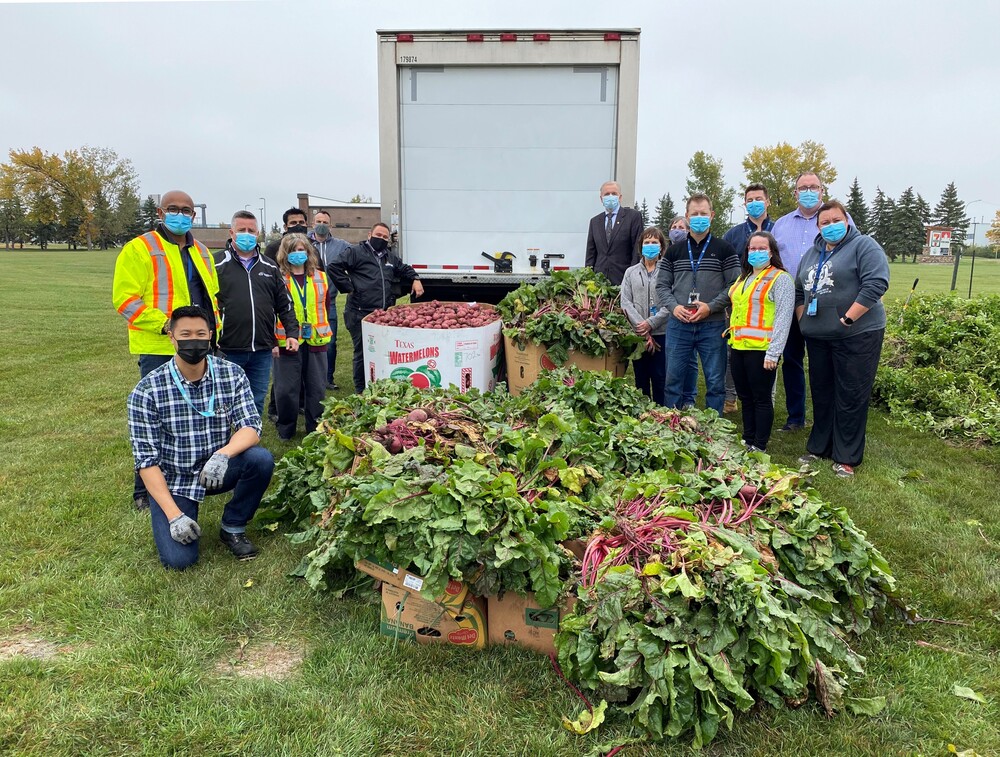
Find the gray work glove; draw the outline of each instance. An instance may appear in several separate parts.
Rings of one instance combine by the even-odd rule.
[[[169,521],[170,533],[171,537],[176,541],[182,544],[189,544],[195,541],[200,537],[201,531],[200,527],[197,522],[187,515],[182,513]]]
[[[220,489],[223,484],[223,480],[228,468],[229,458],[226,454],[215,452],[204,466],[199,476],[200,483],[208,490],[213,490]]]

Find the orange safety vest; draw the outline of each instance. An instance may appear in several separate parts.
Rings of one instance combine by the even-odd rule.
[[[300,328],[300,336],[302,325],[309,324],[312,328],[311,336],[301,339],[305,344],[317,346],[328,344],[332,337],[332,329],[327,317],[326,302],[328,287],[327,278],[324,272],[318,270],[311,276],[306,279],[304,289],[305,302],[302,301],[302,295],[292,275],[286,275],[286,284]],[[284,328],[279,317],[276,321],[275,334],[279,347],[284,347],[286,337]]]
[[[729,342],[733,349],[746,350],[766,350],[771,340],[775,314],[775,304],[767,297],[777,276],[785,272],[770,265],[758,274],[748,286],[744,286],[747,280],[741,277],[729,290],[732,311],[729,332]]]

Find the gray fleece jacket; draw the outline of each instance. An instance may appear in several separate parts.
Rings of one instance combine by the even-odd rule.
[[[796,306],[806,306],[799,323],[803,336],[820,339],[841,339],[855,334],[884,329],[886,324],[886,315],[881,299],[889,285],[889,265],[885,252],[875,240],[858,232],[854,226],[849,226],[847,236],[831,251],[826,251],[826,243],[819,234],[812,248],[803,255],[796,277]],[[849,327],[839,322],[854,301],[870,309]],[[808,315],[808,304],[814,293],[817,301],[816,316]],[[822,253],[823,259],[822,269],[816,273]]]
[[[653,335],[665,334],[666,324],[671,312],[662,307],[656,297],[657,267],[651,273],[645,268],[645,263],[641,262],[626,269],[620,290],[622,307],[633,328],[643,321],[648,321]]]

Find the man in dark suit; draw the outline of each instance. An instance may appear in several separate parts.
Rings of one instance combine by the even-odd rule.
[[[639,242],[643,229],[642,216],[638,211],[621,205],[621,190],[616,181],[607,181],[601,186],[600,195],[605,211],[590,220],[586,252],[585,265],[604,275],[616,286],[621,285],[626,269],[639,260]]]

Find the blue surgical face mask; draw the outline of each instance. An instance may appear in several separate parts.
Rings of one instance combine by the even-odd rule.
[[[838,243],[846,236],[847,230],[846,222],[838,221],[821,227],[820,232],[824,240],[832,244]]]
[[[308,254],[303,251],[296,251],[288,254],[287,259],[290,264],[296,266],[305,264],[308,259]]]
[[[798,201],[801,206],[807,209],[813,209],[819,202],[819,192],[811,190],[801,190],[798,194]]]
[[[252,233],[243,232],[235,234],[235,243],[237,248],[242,251],[247,252],[254,250],[257,245],[257,239],[256,235]]]
[[[619,208],[619,200],[618,196],[609,194],[602,197],[602,202],[606,210],[613,212]]]
[[[687,229],[669,229],[668,236],[671,242],[675,244],[685,240],[688,234]]]
[[[711,218],[707,216],[696,216],[689,218],[689,224],[692,232],[700,234],[706,232],[710,228],[711,222]]]
[[[659,243],[654,243],[650,244],[642,244],[642,253],[645,258],[650,259],[657,257],[660,253],[661,249]]]
[[[770,252],[768,251],[753,250],[748,252],[748,262],[755,268],[761,267],[770,262]]]
[[[766,209],[764,201],[760,200],[755,200],[746,203],[746,209],[749,216],[755,219],[759,218],[764,214]]]
[[[192,227],[193,219],[185,215],[178,213],[165,213],[163,220],[164,226],[171,232],[178,235],[187,233]]]

